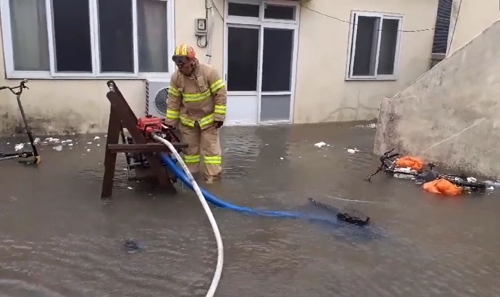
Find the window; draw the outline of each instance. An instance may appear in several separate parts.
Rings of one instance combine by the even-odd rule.
[[[227,33],[227,49],[228,53],[227,60],[227,76],[228,91],[257,91],[259,44],[259,28],[247,27],[235,27],[229,26]]]
[[[292,65],[293,58],[294,38],[295,31],[292,29],[270,28],[264,28],[263,44],[262,71],[262,91],[265,92],[286,92],[291,91]],[[281,53],[278,55],[275,53]]]
[[[267,4],[267,3],[262,5],[263,11],[263,18],[268,20],[295,21],[296,17],[296,6],[292,5],[283,5]],[[241,3],[229,2],[228,5],[227,12],[228,16],[238,17],[257,18],[261,17],[261,6],[259,3],[255,4]]]
[[[249,17],[253,17],[258,18],[260,9],[259,5],[250,4],[234,3],[229,3],[228,6],[228,15],[235,16]]]
[[[172,12],[173,0],[164,1],[154,0],[0,0],[0,11],[9,13],[2,15],[3,40],[7,74],[8,78],[86,77],[90,78],[105,77],[137,77],[150,74],[167,76],[172,65],[170,60],[173,34],[173,25],[169,16]]]
[[[348,73],[348,79],[395,79],[396,75],[400,37],[401,17],[389,15],[372,13],[359,13],[357,12],[353,14],[352,22],[349,66]]]
[[[292,6],[286,6],[274,5],[266,4],[264,14],[264,18],[269,19],[291,20],[295,20],[295,15],[296,7]]]

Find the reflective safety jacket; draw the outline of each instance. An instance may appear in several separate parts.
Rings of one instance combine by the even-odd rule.
[[[184,125],[190,127],[195,127],[196,121],[203,130],[213,125],[214,121],[224,121],[226,112],[227,91],[224,82],[219,76],[215,68],[209,65],[197,62],[196,66],[191,76],[186,76],[176,70],[172,76],[168,92],[168,99],[166,115],[166,124],[174,126],[179,122]]]

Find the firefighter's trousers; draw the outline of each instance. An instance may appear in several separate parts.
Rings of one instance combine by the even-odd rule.
[[[179,123],[179,130],[182,136],[183,142],[187,143],[188,147],[184,151],[184,161],[191,173],[199,173],[200,163],[203,157],[205,179],[211,179],[217,178],[221,173],[222,169],[221,147],[219,137],[219,130],[212,125],[204,130],[200,129],[199,125],[195,125],[195,127],[189,127]]]

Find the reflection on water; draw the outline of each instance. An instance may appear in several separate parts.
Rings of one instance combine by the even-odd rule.
[[[222,183],[211,185],[210,190],[236,204],[276,210],[296,210],[316,215],[322,212],[308,204],[307,197],[341,208],[354,208],[370,216],[373,223],[367,230],[318,222],[250,216],[222,209],[213,209],[225,243],[225,267],[217,296],[301,297],[308,296],[500,296],[497,226],[499,222],[500,201],[498,195],[442,199],[424,192],[409,181],[376,176],[370,184],[362,179],[377,166],[377,160],[370,154],[375,130],[344,125],[325,124],[287,127],[223,128],[225,175]],[[216,262],[216,247],[211,228],[194,194],[183,190],[173,197],[139,183],[127,182],[122,159],[118,167],[113,202],[104,206],[99,199],[102,171],[104,138],[87,137],[69,137],[74,145],[48,143],[42,146],[43,162],[39,168],[24,167],[13,162],[0,163],[0,290],[0,296],[52,296],[204,296],[212,278]],[[126,238],[137,238],[142,245],[139,253],[127,253],[122,246]],[[1,141],[3,147],[13,148],[16,142],[11,138]],[[353,154],[346,152],[349,147],[361,150]],[[321,141],[329,144],[319,148],[313,145]]]

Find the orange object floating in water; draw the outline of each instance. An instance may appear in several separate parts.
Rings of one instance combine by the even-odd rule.
[[[449,196],[456,196],[462,194],[463,189],[455,185],[449,181],[445,179],[437,179],[423,184],[423,188],[425,191],[437,194]]]
[[[420,159],[415,157],[408,156],[404,156],[396,160],[396,164],[395,162],[396,167],[405,168],[410,168],[417,171],[421,171],[422,170],[424,166],[424,162]]]

